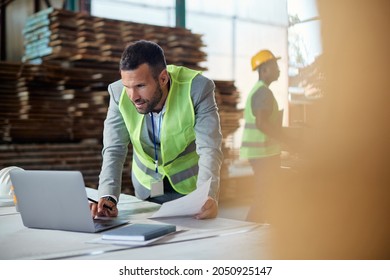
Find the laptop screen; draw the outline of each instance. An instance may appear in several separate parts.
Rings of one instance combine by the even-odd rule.
[[[29,170],[21,171],[15,170],[10,173],[12,183],[13,183],[19,209],[23,223],[26,227],[48,229],[64,230],[86,232],[96,232],[93,219],[90,212],[88,200],[82,174],[78,171],[57,171]]]

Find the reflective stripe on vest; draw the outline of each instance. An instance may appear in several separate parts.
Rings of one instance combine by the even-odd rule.
[[[133,147],[133,161],[132,165],[133,181],[134,188],[146,188],[150,190],[151,183],[156,180],[160,180],[166,176],[175,190],[182,194],[187,194],[191,192],[196,188],[196,184],[198,171],[198,161],[199,157],[196,152],[194,124],[195,124],[195,114],[190,92],[193,78],[201,72],[182,67],[168,65],[167,68],[171,81],[170,90],[166,102],[166,109],[162,120],[160,132],[160,140],[161,160],[158,167],[158,174],[155,170],[154,159],[144,151],[141,142],[141,133],[145,115],[138,113],[134,105],[128,97],[124,87],[123,89],[119,104],[119,109],[122,115],[131,139]]]
[[[263,81],[258,81],[253,88],[249,94],[247,99],[246,104],[244,111],[245,126],[244,127],[241,147],[240,150],[240,158],[247,159],[253,159],[258,158],[267,157],[280,154],[280,147],[279,143],[274,140],[257,128],[256,122],[256,118],[252,110],[252,99],[254,94],[262,87],[267,87]],[[272,112],[270,117],[270,121],[277,124],[279,116],[278,105],[274,98]]]

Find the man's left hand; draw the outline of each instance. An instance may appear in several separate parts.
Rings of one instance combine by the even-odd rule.
[[[213,198],[209,196],[207,200],[201,209],[201,212],[195,215],[195,218],[198,219],[205,219],[214,218],[217,216],[218,212],[218,202]]]

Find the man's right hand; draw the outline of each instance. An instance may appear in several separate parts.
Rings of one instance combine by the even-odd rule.
[[[118,209],[116,205],[114,203],[103,198],[99,198],[101,199],[98,202],[98,204],[94,203],[90,203],[90,206],[91,214],[93,218],[98,217],[117,217],[118,215]],[[108,206],[108,207],[104,207],[105,205]],[[109,206],[111,210],[108,208]]]

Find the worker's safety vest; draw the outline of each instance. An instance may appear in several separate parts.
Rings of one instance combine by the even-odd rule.
[[[249,94],[244,111],[245,124],[242,138],[242,142],[240,150],[240,158],[245,159],[251,159],[262,158],[277,155],[281,153],[280,144],[276,141],[269,137],[259,129],[256,125],[256,118],[252,110],[252,98],[255,93],[262,87],[268,87],[264,82],[259,80],[255,85]],[[280,121],[279,116],[278,105],[274,97],[273,99],[273,106],[269,121],[277,126]]]
[[[141,143],[141,133],[145,115],[138,113],[134,105],[128,97],[124,87],[119,103],[119,108],[130,136],[133,147],[132,174],[133,172],[132,181],[135,189],[144,188],[151,189],[151,183],[160,180],[166,176],[174,189],[179,193],[183,194],[187,194],[191,192],[196,188],[196,184],[198,172],[198,161],[199,157],[196,151],[194,126],[195,122],[195,117],[194,108],[190,93],[193,78],[201,72],[183,67],[168,65],[167,68],[171,81],[170,90],[166,102],[166,107],[160,130],[160,142],[161,158],[157,174],[154,159],[145,152]]]

